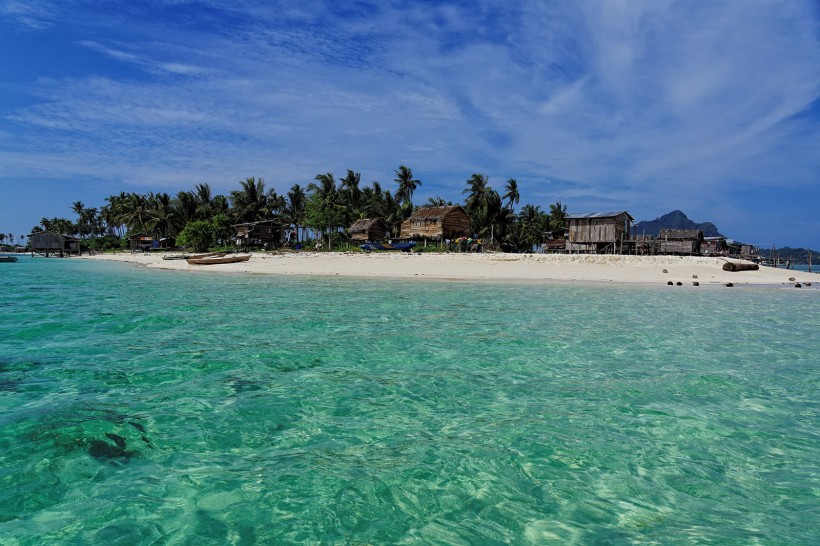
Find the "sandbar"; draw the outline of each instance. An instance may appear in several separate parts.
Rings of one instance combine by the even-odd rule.
[[[336,276],[366,278],[382,278],[543,283],[577,283],[664,284],[681,282],[681,286],[703,286],[732,284],[736,286],[749,285],[792,286],[816,282],[817,274],[762,266],[758,270],[733,272],[722,270],[727,258],[711,257],[550,254],[460,253],[341,252],[253,252],[250,261],[230,264],[206,265],[190,265],[184,260],[163,260],[163,253],[135,253],[99,254],[82,258],[133,263],[150,268],[197,272],[225,272],[254,274]]]

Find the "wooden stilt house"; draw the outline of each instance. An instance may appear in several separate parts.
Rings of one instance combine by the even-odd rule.
[[[129,248],[132,253],[137,252],[147,252],[151,250],[154,239],[152,236],[144,233],[129,234]]]
[[[283,230],[281,222],[275,219],[238,224],[231,226],[236,230],[235,238],[236,246],[242,249],[255,248],[276,248],[283,241]]]
[[[569,231],[567,249],[573,252],[600,253],[623,253],[627,242],[630,238],[631,226],[635,221],[627,211],[618,211],[614,212],[599,212],[572,214],[567,216]]]
[[[413,212],[410,218],[404,221],[401,226],[401,239],[423,239],[438,240],[453,239],[471,234],[471,225],[470,218],[461,206],[429,207],[422,207]]]
[[[370,218],[368,219],[358,219],[349,229],[350,238],[352,241],[371,242],[384,240],[387,233],[387,224],[380,218]]]
[[[76,238],[52,232],[45,231],[43,232],[33,233],[28,236],[29,243],[32,255],[39,254],[47,257],[55,255],[60,257],[69,256],[73,254],[80,255],[80,241]]]
[[[689,255],[693,255],[700,254],[701,244],[703,240],[703,232],[699,230],[661,229],[658,242],[660,254]]]

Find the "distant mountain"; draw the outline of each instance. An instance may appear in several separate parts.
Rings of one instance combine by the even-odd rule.
[[[681,210],[675,210],[651,221],[640,221],[635,226],[637,235],[650,235],[657,238],[662,229],[672,229],[701,230],[705,237],[717,237],[722,236],[715,225],[711,222],[697,223],[691,220]]]
[[[784,247],[775,250],[773,254],[771,249],[759,249],[758,255],[762,258],[767,259],[771,259],[778,258],[783,261],[788,260],[794,263],[804,264],[808,262],[808,250],[804,248],[798,248]],[[816,265],[818,270],[820,270],[820,253],[814,249],[812,252],[812,263]]]

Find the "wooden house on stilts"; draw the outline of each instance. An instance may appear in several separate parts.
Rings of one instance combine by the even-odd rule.
[[[620,254],[624,252],[630,237],[634,220],[627,211],[618,211],[614,212],[598,212],[567,215],[567,219],[569,227],[567,249],[571,252],[594,253],[611,253]]]
[[[659,235],[658,242],[659,252],[662,254],[687,255],[696,255],[701,253],[701,245],[704,239],[703,232],[699,230],[667,229],[661,229]]]
[[[69,256],[73,254],[80,255],[80,243],[79,239],[53,232],[43,231],[44,232],[33,233],[28,236],[29,244],[32,255],[39,254],[46,257],[53,256]]]
[[[283,240],[283,227],[281,222],[275,219],[238,224],[232,226],[235,230],[235,242],[237,247],[241,249],[262,248],[276,248]]]

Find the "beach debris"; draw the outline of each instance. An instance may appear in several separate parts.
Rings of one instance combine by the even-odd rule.
[[[726,287],[732,287],[734,286],[733,283],[730,282],[725,284]]]
[[[812,286],[812,283],[811,282],[807,282],[803,284],[806,284],[804,285],[808,287]]]
[[[788,279],[791,283],[792,282],[796,281],[796,278],[792,277],[788,277],[790,278]]]
[[[697,279],[698,277],[698,275],[692,275],[693,280],[694,279]]]
[[[741,271],[759,270],[759,265],[754,263],[746,263],[730,262],[726,262],[723,266],[723,270],[726,271],[736,272]]]
[[[676,282],[677,287],[678,286],[682,286],[682,282],[681,281],[677,281],[679,282]]]
[[[673,284],[673,282],[671,281],[669,281],[668,280],[667,285],[672,286]]]
[[[795,286],[795,288],[801,288],[802,285],[800,283],[796,283]]]
[[[699,286],[699,282],[698,281],[694,281],[693,284],[693,286]]]
[[[668,270],[664,268],[662,271],[664,273],[668,273]]]

